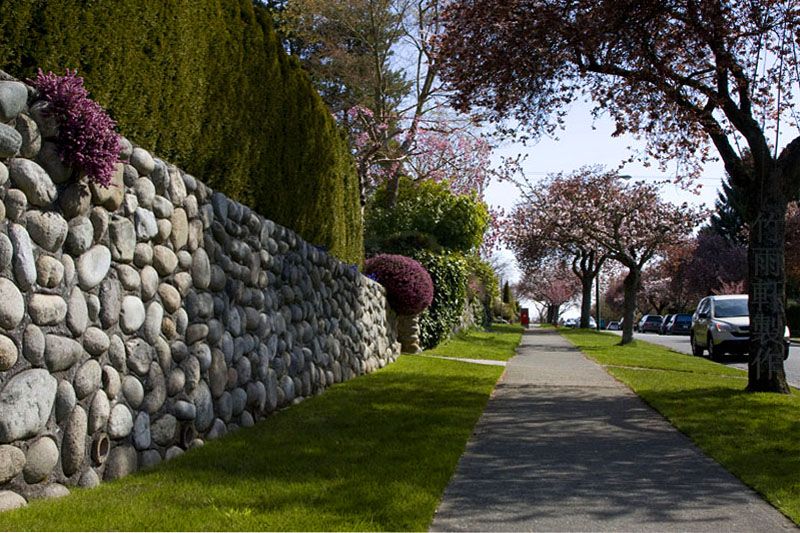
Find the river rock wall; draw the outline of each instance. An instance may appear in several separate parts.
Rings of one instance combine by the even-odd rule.
[[[57,158],[54,137],[58,129],[28,86],[6,79],[0,82],[0,281],[0,510],[23,506],[29,499],[65,495],[71,486],[90,487],[181,454],[187,449],[241,427],[251,426],[275,410],[286,407],[339,382],[382,367],[399,355],[395,326],[382,287],[293,233],[207,187],[200,181],[125,140],[111,187],[106,189],[79,178]]]

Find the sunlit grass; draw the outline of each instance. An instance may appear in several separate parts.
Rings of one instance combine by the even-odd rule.
[[[586,354],[605,365],[610,373],[629,386],[645,401],[661,413],[677,428],[691,438],[700,448],[751,487],[796,523],[800,524],[800,397],[796,389],[789,395],[744,392],[746,372],[640,341],[633,346],[618,346],[618,337],[589,331],[568,331],[563,334]]]
[[[472,359],[480,359],[506,361],[515,355],[515,351],[520,342],[524,327],[517,325],[495,324],[490,327],[488,332],[474,329],[457,335],[441,344],[435,348],[424,352],[425,354],[446,357],[454,357]]]
[[[397,362],[372,374],[344,383],[255,425],[191,450],[178,458],[92,490],[74,489],[72,495],[63,499],[30,503],[28,508],[0,514],[0,530],[176,530],[371,531],[426,530],[455,466],[503,368],[416,356],[401,356]],[[504,353],[515,348],[520,335],[506,332],[492,334]],[[485,338],[481,353],[493,353],[491,337]]]

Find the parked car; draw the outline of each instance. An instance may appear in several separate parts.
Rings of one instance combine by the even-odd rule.
[[[668,325],[671,322],[672,318],[676,315],[672,314],[668,314],[663,317],[663,318],[661,326],[659,329],[659,334],[662,335],[666,334],[666,329]]]
[[[644,315],[637,325],[637,331],[643,333],[649,332],[653,332],[658,333],[664,318],[659,315]]]
[[[674,314],[667,324],[664,329],[665,334],[670,335],[689,335],[691,330],[692,318],[692,314]]]
[[[565,327],[572,327],[574,328],[579,326],[579,320],[575,318],[568,318],[564,320],[563,325]]]
[[[621,326],[620,322],[616,321],[612,321],[606,326],[605,330],[612,330],[617,331],[622,329]]]
[[[749,324],[748,295],[719,295],[704,297],[698,304],[697,309],[692,317],[690,337],[692,352],[695,356],[702,356],[704,351],[708,351],[708,357],[713,360],[720,358],[727,353],[738,354],[746,354],[749,350]],[[784,359],[788,358],[789,352],[789,330],[786,326],[784,336]]]

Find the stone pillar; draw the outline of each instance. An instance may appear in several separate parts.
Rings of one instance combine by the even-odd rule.
[[[402,353],[418,353],[422,350],[419,344],[419,332],[418,315],[397,315],[397,326],[398,340],[401,344],[401,349]]]

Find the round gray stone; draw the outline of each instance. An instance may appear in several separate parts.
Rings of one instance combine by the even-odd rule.
[[[183,454],[184,450],[177,446],[171,446],[166,450],[165,455],[165,460],[170,460]]]
[[[146,315],[144,305],[139,297],[129,295],[124,297],[121,304],[120,317],[120,326],[124,333],[131,334],[136,332],[144,324]]]
[[[111,265],[111,252],[104,246],[98,245],[93,247],[78,258],[76,268],[80,287],[85,291],[90,290],[100,284],[106,276]]]
[[[62,262],[52,256],[41,254],[36,262],[37,278],[37,282],[40,286],[48,288],[55,288],[64,280],[64,267]]]
[[[142,335],[147,342],[154,345],[158,340],[160,333],[164,314],[163,307],[158,302],[153,301],[147,307],[145,320],[142,329]]]
[[[19,153],[23,143],[23,136],[14,128],[0,122],[0,158],[8,158],[13,157]]]
[[[88,185],[83,182],[75,182],[68,185],[65,190],[59,194],[59,201],[63,214],[68,219],[72,219],[79,216],[85,216],[88,212],[91,206],[91,193]]]
[[[8,122],[16,118],[25,108],[27,104],[28,94],[27,88],[23,83],[16,81],[0,81],[0,122]]]
[[[145,302],[151,300],[156,293],[159,282],[159,276],[157,271],[153,267],[148,265],[143,268],[140,273],[141,281],[141,290],[142,298]]]
[[[78,400],[82,400],[97,390],[100,387],[102,370],[100,365],[95,359],[90,359],[80,366],[74,379],[73,384]]]
[[[67,421],[62,442],[61,451],[61,458],[62,468],[66,476],[70,476],[79,470],[84,460],[86,453],[86,440],[88,429],[88,418],[83,408],[79,404],[73,410]]]
[[[100,485],[100,479],[96,471],[92,468],[88,468],[81,476],[77,486],[88,489],[95,488]]]
[[[40,367],[44,366],[45,336],[41,329],[37,326],[33,324],[29,324],[25,328],[23,335],[22,353],[25,358],[33,367]]]
[[[92,246],[94,235],[94,229],[92,224],[88,217],[82,216],[77,216],[69,221],[68,226],[69,227],[67,237],[65,242],[67,251],[75,255],[80,255],[87,251]]]
[[[152,345],[140,338],[134,338],[125,343],[127,356],[127,366],[140,376],[146,375],[150,368],[150,364],[154,359],[155,351]]]
[[[59,450],[54,440],[49,437],[42,437],[29,446],[26,456],[26,463],[23,469],[23,476],[26,483],[31,484],[35,484],[43,481],[58,464],[59,456]]]
[[[0,445],[0,485],[7,482],[18,475],[24,468],[26,461],[25,454],[18,447],[7,445]]]
[[[167,219],[159,219],[157,222],[157,227],[158,229],[156,237],[154,237],[153,242],[157,244],[161,244],[165,242],[170,235],[172,231],[172,226],[171,222]]]
[[[120,392],[121,388],[121,380],[118,372],[112,365],[104,365],[102,377],[101,379],[103,388],[107,395],[111,400],[116,399]]]
[[[158,231],[158,227],[155,215],[149,210],[139,206],[134,213],[134,221],[137,238],[137,241],[144,242],[148,241],[157,235]]]
[[[26,507],[28,502],[20,495],[10,490],[0,490],[0,512]]]
[[[183,390],[185,386],[185,375],[182,369],[176,368],[170,371],[167,378],[167,394],[171,397],[177,394]]]
[[[133,261],[134,257],[137,240],[137,232],[135,226],[129,219],[115,215],[111,217],[109,224],[109,241],[112,259],[117,262],[128,263]]]
[[[162,461],[160,453],[156,450],[145,450],[140,453],[139,462],[139,468],[141,469],[146,468],[157,465]]]
[[[122,393],[128,403],[132,408],[137,409],[140,407],[144,398],[144,388],[140,380],[130,374],[122,380]]]
[[[117,324],[120,318],[121,304],[121,287],[119,281],[112,278],[108,278],[103,281],[99,292],[100,307],[99,316],[102,326],[107,329]]]
[[[45,170],[35,162],[28,159],[17,158],[11,160],[8,164],[9,174],[12,181],[18,188],[24,192],[28,202],[32,205],[40,207],[45,207],[51,204],[55,200],[57,193],[56,186]]]
[[[77,400],[74,389],[70,383],[64,380],[58,383],[57,393],[55,401],[56,420],[59,424],[67,418],[75,407]]]
[[[159,284],[158,293],[161,298],[161,302],[165,310],[169,313],[173,313],[179,309],[181,304],[181,296],[177,289],[171,285],[165,283]]]
[[[178,423],[176,417],[170,414],[165,414],[153,422],[150,428],[152,439],[155,443],[161,446],[169,446],[176,442],[178,434]]]
[[[109,212],[114,212],[120,207],[124,198],[124,164],[120,162],[115,163],[108,188],[94,181],[90,182],[90,189],[92,193],[92,200],[95,205],[101,206]]]
[[[211,267],[209,258],[206,252],[203,248],[199,248],[194,251],[192,258],[193,259],[191,272],[194,285],[197,289],[205,289],[209,287],[211,280]]]
[[[160,219],[166,219],[171,217],[173,213],[174,209],[172,202],[166,198],[157,194],[152,201],[152,208],[154,215]]]
[[[120,150],[118,156],[121,161],[129,161],[133,150],[133,146],[131,142],[126,138],[122,136],[119,136],[118,139]]]
[[[166,381],[162,370],[158,363],[154,362],[151,365],[147,380],[146,393],[141,406],[144,411],[150,414],[155,414],[165,402],[167,394]]]
[[[79,287],[73,287],[70,293],[68,304],[68,308],[66,316],[67,325],[72,334],[76,336],[82,335],[88,326],[89,322],[89,315],[87,303],[83,293]]]
[[[121,264],[117,264],[116,268],[120,282],[123,288],[128,291],[138,291],[141,284],[141,279],[138,271],[129,265]]]
[[[132,439],[134,447],[138,450],[144,450],[149,448],[151,444],[151,437],[150,418],[148,414],[144,412],[140,412],[136,417],[134,422]]]
[[[52,211],[44,212],[36,210],[30,211],[26,214],[27,229],[34,242],[42,248],[50,252],[56,252],[60,250],[65,241],[68,231],[68,222],[59,214]]]
[[[161,245],[157,245],[153,247],[153,265],[158,273],[162,276],[168,276],[174,273],[177,267],[178,262],[177,257],[173,251],[166,247]]]
[[[14,283],[5,278],[0,278],[0,300],[4,304],[0,306],[0,326],[7,330],[12,330],[20,323],[25,313],[25,307],[23,298],[21,292]]]
[[[27,114],[23,113],[18,116],[16,121],[15,128],[22,138],[22,144],[19,150],[19,156],[30,159],[35,158],[41,149],[42,141],[42,137],[40,133],[39,128],[35,121]]]
[[[13,221],[20,221],[26,212],[27,204],[27,199],[25,195],[21,190],[12,188],[7,191],[4,203],[7,217]]]
[[[99,356],[106,352],[110,345],[110,340],[107,334],[101,329],[94,327],[88,327],[84,335],[83,344],[86,351],[93,356]]]
[[[153,251],[152,246],[148,243],[138,243],[136,246],[134,256],[134,264],[140,268],[143,268],[147,266],[152,264],[153,258]]]
[[[138,178],[134,184],[133,189],[138,201],[139,205],[144,208],[152,208],[156,194],[155,186],[149,178]]]
[[[110,403],[107,394],[101,390],[95,393],[90,404],[88,422],[89,433],[93,434],[98,431],[103,430],[108,421],[110,414]]]
[[[135,449],[131,446],[122,445],[112,448],[107,459],[104,474],[104,480],[109,481],[123,478],[135,471],[138,466],[137,454]]]
[[[45,363],[48,369],[52,372],[58,372],[70,369],[78,360],[83,353],[83,349],[82,345],[73,339],[52,334],[47,334],[45,337]]]
[[[0,371],[6,371],[12,368],[15,364],[18,358],[18,348],[12,339],[4,335],[0,334]]]
[[[170,236],[171,241],[175,250],[179,250],[186,246],[188,240],[189,226],[187,215],[183,208],[176,208],[171,218],[172,232]]]
[[[117,335],[115,334],[110,336],[110,344],[108,352],[109,357],[109,361],[114,368],[119,372],[123,372],[127,369],[126,358],[126,349],[123,340]]]
[[[4,233],[0,233],[0,271],[4,271],[11,265],[13,254],[13,247],[10,240]]]
[[[130,435],[133,428],[133,418],[130,409],[122,404],[116,404],[111,410],[108,422],[108,434],[111,439],[121,439]]]
[[[37,293],[31,296],[28,307],[29,314],[34,323],[39,326],[49,326],[56,325],[64,321],[67,314],[67,304],[61,296]]]
[[[153,171],[155,166],[155,162],[151,154],[147,151],[139,147],[135,147],[132,151],[130,159],[131,165],[135,167],[141,176],[149,176]]]
[[[193,403],[183,400],[179,400],[174,403],[172,409],[174,414],[177,419],[182,420],[194,420],[196,417],[197,411],[196,407]]]
[[[32,287],[36,280],[36,269],[32,243],[27,231],[23,226],[11,223],[8,227],[8,235],[13,247],[14,251],[12,262],[14,272],[14,276],[20,289],[26,291]]]

